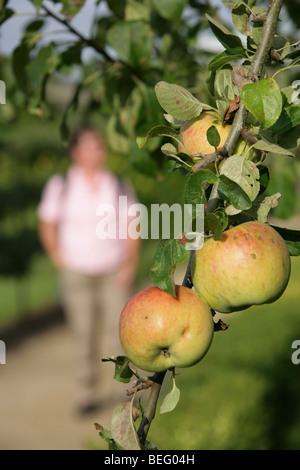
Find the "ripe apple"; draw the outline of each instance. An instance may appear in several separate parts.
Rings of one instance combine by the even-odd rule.
[[[211,111],[204,111],[197,117],[184,123],[181,127],[180,131],[184,146],[179,145],[178,151],[185,153],[188,151],[189,154],[195,161],[200,159],[192,153],[199,152],[206,154],[214,152],[215,148],[208,143],[206,131],[212,126],[216,127],[220,136],[220,143],[216,150],[221,151],[223,147],[231,129],[231,124],[223,123],[217,112]],[[237,143],[234,153],[239,155],[246,152],[250,148],[250,144],[240,137]],[[253,149],[247,154],[247,158],[256,161],[260,158],[261,153]]]
[[[286,244],[278,232],[267,224],[255,221],[247,222],[225,231],[219,240],[210,239],[204,243],[202,247],[194,253],[192,265],[192,277],[194,286],[199,295],[215,310],[222,313],[228,313],[245,309],[252,305],[270,303],[278,299],[284,291],[288,283],[290,272],[290,257]]]
[[[155,286],[145,289],[135,295],[125,306],[121,314],[119,325],[120,341],[125,353],[136,366],[144,370],[154,372],[160,372],[173,367],[189,367],[200,361],[208,350],[212,341],[214,332],[214,323],[211,311],[207,304],[199,297],[195,291],[183,286],[176,286],[176,298]]]

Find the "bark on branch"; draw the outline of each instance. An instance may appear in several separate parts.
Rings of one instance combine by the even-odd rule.
[[[276,30],[279,14],[284,0],[271,0],[264,24],[261,37],[261,41],[252,60],[250,68],[253,75],[259,77],[263,69],[267,57],[273,45],[273,41]],[[241,104],[236,114],[229,134],[221,153],[223,157],[227,157],[233,153],[241,131],[244,127],[247,114],[247,110],[243,104]]]

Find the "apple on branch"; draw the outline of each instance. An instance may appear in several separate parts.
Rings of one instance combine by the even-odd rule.
[[[192,277],[194,286],[199,295],[216,311],[222,313],[228,313],[245,309],[252,305],[258,305],[272,302],[278,299],[284,291],[288,283],[291,265],[289,253],[285,242],[276,230],[267,224],[255,221],[241,224],[224,232],[219,240],[210,239],[206,241],[200,249],[195,252],[192,263]]]
[[[207,131],[211,126],[215,126],[218,132],[220,138],[220,142],[216,150],[221,152],[232,127],[232,125],[222,121],[218,113],[214,111],[203,111],[199,116],[184,123],[180,128],[180,132],[184,146],[179,144],[178,150],[183,153],[188,153],[196,162],[200,158],[196,153],[209,154],[215,152],[216,149],[209,143],[207,137]],[[250,149],[251,144],[243,139],[243,137],[239,137],[234,153],[238,155],[246,153]],[[261,152],[255,149],[251,149],[247,154],[247,159],[254,161],[260,160]]]
[[[120,341],[125,353],[136,366],[143,370],[153,372],[160,372],[175,367],[189,367],[199,362],[207,352],[212,342],[214,331],[214,323],[211,311],[208,305],[199,297],[195,291],[183,286],[176,286],[176,298],[155,286],[145,289],[138,293],[127,302],[121,314],[119,325]]]

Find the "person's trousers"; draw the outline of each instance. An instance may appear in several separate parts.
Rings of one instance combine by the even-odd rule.
[[[63,306],[67,320],[73,333],[75,370],[77,381],[75,385],[78,404],[82,406],[97,401],[107,395],[112,396],[120,391],[120,387],[114,383],[114,363],[101,361],[106,358],[124,354],[120,345],[118,327],[120,314],[130,295],[117,286],[114,274],[104,275],[87,275],[64,269],[60,274],[60,282]]]

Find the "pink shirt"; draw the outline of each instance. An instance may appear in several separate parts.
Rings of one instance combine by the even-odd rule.
[[[71,166],[65,178],[61,175],[57,174],[51,177],[44,188],[38,210],[39,219],[45,222],[58,224],[58,240],[60,253],[67,268],[87,274],[96,274],[107,273],[113,270],[123,262],[126,254],[124,248],[125,240],[118,239],[118,231],[116,239],[100,239],[96,231],[100,219],[97,215],[97,209],[100,204],[112,204],[115,208],[118,221],[119,195],[124,194],[121,190],[118,179],[108,170],[100,170],[98,176],[98,183],[93,187],[88,183],[79,167]],[[128,205],[133,202],[132,195],[128,197]]]

